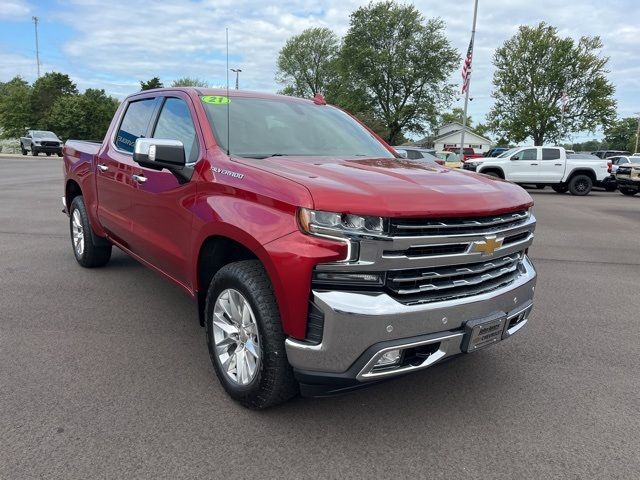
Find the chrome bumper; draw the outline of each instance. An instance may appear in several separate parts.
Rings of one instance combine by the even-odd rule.
[[[463,352],[462,346],[465,322],[498,314],[505,315],[510,319],[524,311],[529,312],[533,301],[536,279],[536,270],[526,256],[523,260],[524,272],[507,286],[481,295],[419,305],[407,305],[400,303],[386,294],[370,294],[358,292],[313,291],[314,303],[324,312],[324,326],[322,343],[315,345],[291,339],[286,339],[286,350],[289,362],[295,369],[312,374],[342,374],[346,373],[361,382],[375,379],[383,375],[371,373],[371,367],[390,345],[396,348],[415,343],[418,336],[420,344],[439,343],[438,350],[420,365],[385,372],[383,376],[388,377],[428,367],[445,359]],[[515,328],[508,329],[508,320],[502,338],[508,337],[527,323],[525,317]]]

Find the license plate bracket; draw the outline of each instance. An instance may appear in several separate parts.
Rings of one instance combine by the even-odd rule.
[[[501,340],[507,317],[506,314],[498,314],[492,317],[472,320],[465,323],[465,335],[462,344],[462,350],[469,353],[494,344]]]

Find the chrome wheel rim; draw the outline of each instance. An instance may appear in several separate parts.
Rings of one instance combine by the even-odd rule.
[[[220,366],[230,380],[237,385],[246,386],[256,378],[260,366],[261,354],[257,324],[255,316],[247,300],[241,293],[234,289],[227,289],[220,293],[215,303],[212,322],[213,328],[213,339],[215,351]]]
[[[80,215],[79,211],[77,209],[73,211],[72,218],[72,238],[73,246],[75,251],[78,256],[82,256],[84,249],[84,233]]]

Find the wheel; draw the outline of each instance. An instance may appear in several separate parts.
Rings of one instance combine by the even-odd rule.
[[[49,157],[51,156],[51,153],[50,152],[46,152],[46,156]]]
[[[568,191],[568,187],[565,185],[552,185],[552,188],[555,192],[560,193],[565,193]]]
[[[606,192],[615,192],[617,188],[618,187],[614,184],[608,184],[604,187]]]
[[[62,152],[58,152],[57,155],[58,157],[62,157],[63,156]]]
[[[628,196],[633,196],[637,194],[639,190],[624,188],[624,187],[619,189],[622,194]]]
[[[79,264],[86,268],[100,267],[106,265],[110,259],[112,250],[111,244],[101,245],[97,245],[94,241],[94,235],[91,228],[85,206],[82,196],[76,196],[71,203],[70,212],[70,234],[75,257]]]
[[[38,156],[38,152],[32,145],[31,150],[32,157],[33,156]]]
[[[23,155],[27,155],[28,152],[27,151],[24,147],[24,146],[21,142],[20,147],[22,156]]]
[[[536,187],[536,189],[541,190],[545,189],[546,185],[541,184],[537,184]]]
[[[572,195],[581,196],[587,195],[591,190],[593,186],[593,182],[589,176],[585,175],[578,174],[571,179],[569,183],[569,190]]]
[[[247,408],[261,409],[284,402],[298,393],[298,386],[286,356],[283,332],[278,308],[270,282],[261,263],[255,259],[229,264],[220,269],[213,278],[207,292],[205,308],[206,337],[210,355],[217,377],[225,390],[232,398]]]

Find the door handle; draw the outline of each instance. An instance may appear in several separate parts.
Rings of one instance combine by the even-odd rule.
[[[557,164],[553,164],[556,166],[562,166],[562,163],[555,163]]]
[[[97,165],[98,169],[103,172],[107,171],[109,167],[106,165],[101,163]]]
[[[530,165],[538,165],[538,163],[530,163]]]
[[[134,174],[132,177],[134,181],[140,184],[144,183],[148,180],[147,179],[144,175],[140,175]]]

